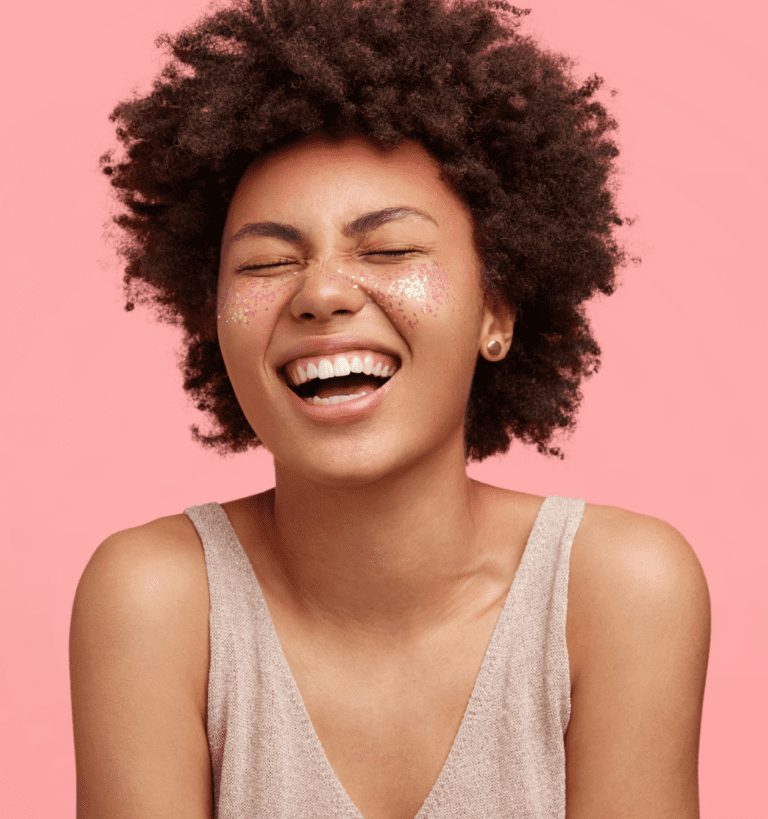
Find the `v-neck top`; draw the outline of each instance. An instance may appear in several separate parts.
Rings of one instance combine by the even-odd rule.
[[[565,761],[564,738],[570,716],[570,675],[565,633],[570,550],[585,507],[582,499],[549,496],[543,501],[494,630],[452,747],[434,786],[414,819],[565,819]],[[210,596],[210,659],[208,689],[207,734],[212,767],[215,819],[364,819],[334,773],[315,731],[287,661],[255,573],[222,507],[216,502],[185,509],[203,544]]]

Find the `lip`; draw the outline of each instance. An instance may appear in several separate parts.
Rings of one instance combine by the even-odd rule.
[[[316,405],[308,403],[297,395],[282,381],[282,385],[296,409],[310,419],[316,421],[339,424],[349,421],[363,420],[372,414],[384,400],[391,388],[391,384],[398,374],[399,370],[395,374],[374,391],[362,397],[333,405]]]
[[[362,336],[344,335],[336,335],[334,336],[307,338],[291,346],[278,357],[275,369],[282,375],[282,368],[288,363],[299,358],[329,355],[362,349],[383,353],[395,357],[401,363],[402,358],[397,351],[384,345],[380,342]],[[381,388],[375,392],[379,392]]]

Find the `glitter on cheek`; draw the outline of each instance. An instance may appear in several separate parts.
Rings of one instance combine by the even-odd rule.
[[[425,303],[427,299],[427,280],[425,276],[421,276],[414,273],[411,277],[405,279],[401,278],[390,284],[389,288],[389,292],[395,294],[401,294],[409,298]]]
[[[397,276],[389,284],[386,291],[378,290],[377,295],[385,301],[393,313],[398,313],[412,327],[419,323],[416,312],[403,307],[404,301],[416,302],[424,315],[429,314],[436,317],[439,313],[439,308],[443,307],[453,300],[448,283],[448,277],[435,262],[428,263],[409,264],[397,271]]]
[[[278,281],[273,278],[244,277],[236,280],[219,295],[217,317],[220,325],[229,324],[248,325],[249,321],[268,312],[273,307],[280,296],[284,295],[286,289],[294,286],[294,278]]]
[[[344,283],[355,289],[364,289],[367,302],[373,297],[390,316],[406,323],[412,328],[419,324],[418,312],[437,317],[441,309],[454,300],[447,275],[435,262],[409,263],[388,274],[382,270],[367,276],[343,267],[323,271],[321,275],[326,278]],[[301,283],[296,279],[297,271],[288,277],[243,277],[234,279],[230,285],[219,294],[218,307],[218,320],[220,325],[248,325],[249,321],[267,313],[278,304],[283,304],[292,297],[291,291],[304,286],[306,280],[318,275],[318,271],[306,271],[301,277]]]

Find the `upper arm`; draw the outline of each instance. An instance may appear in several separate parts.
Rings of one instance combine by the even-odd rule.
[[[207,680],[207,587],[202,551],[189,548],[190,540],[179,536],[180,523],[169,524],[167,519],[109,537],[94,553],[79,582],[73,606],[70,633],[70,671],[77,781],[77,819],[203,819],[212,815],[210,759],[200,697]]]
[[[568,642],[572,663],[572,716],[565,739],[567,819],[651,817],[698,818],[698,748],[710,632],[710,605],[706,581],[697,557],[678,531],[658,520],[617,510],[593,511],[590,526],[574,542],[569,589]]]

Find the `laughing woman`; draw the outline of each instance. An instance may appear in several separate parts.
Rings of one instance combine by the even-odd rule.
[[[574,81],[571,63],[520,33],[522,12],[504,3],[423,0],[244,0],[165,40],[173,56],[149,94],[123,103],[114,112],[123,149],[102,162],[121,200],[128,307],[145,302],[185,329],[185,386],[214,425],[195,439],[226,454],[264,445],[274,457],[276,485],[267,492],[223,503],[213,502],[113,535],[98,547],[83,574],[74,600],[70,649],[79,819],[326,819],[697,818],[697,754],[709,639],[707,584],[693,551],[677,531],[656,519],[575,499],[503,490],[468,479],[466,463],[506,451],[513,436],[555,456],[554,434],[573,427],[583,378],[596,370],[599,354],[583,306],[595,292],[611,293],[625,254],[615,240],[613,121],[594,97],[600,80]]]

